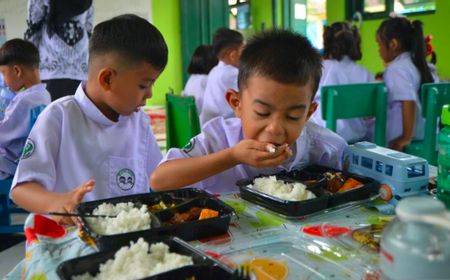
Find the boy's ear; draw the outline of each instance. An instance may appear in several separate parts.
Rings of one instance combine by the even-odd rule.
[[[23,72],[22,68],[18,65],[13,65],[13,69],[12,69],[14,74],[18,77],[21,77],[23,73]]]
[[[226,93],[225,97],[228,103],[233,110],[237,118],[241,116],[241,97],[240,93],[232,89],[228,89]]]
[[[112,86],[112,82],[116,74],[116,71],[113,69],[109,67],[101,68],[98,74],[98,82],[101,88],[105,91],[110,91]]]
[[[318,105],[317,103],[313,101],[314,102],[311,102],[308,112],[306,121],[307,120],[308,121],[312,115],[317,109]]]

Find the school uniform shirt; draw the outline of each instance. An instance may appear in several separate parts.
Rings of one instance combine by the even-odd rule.
[[[386,134],[388,143],[393,140],[401,136],[403,131],[402,101],[414,101],[416,105],[414,125],[414,129],[413,140],[420,140],[424,138],[424,119],[421,112],[421,103],[419,99],[420,84],[421,78],[418,70],[413,63],[410,52],[404,52],[396,57],[388,67],[387,67],[383,76],[388,92],[388,102],[387,119]],[[438,77],[434,76],[435,80]]]
[[[309,165],[317,164],[327,166],[332,168],[341,169],[343,152],[347,145],[344,139],[327,129],[319,126],[311,122],[307,122],[301,134],[292,146],[293,154],[286,162],[278,166],[271,168],[257,168],[242,164],[236,166],[206,179],[192,186],[203,189],[211,193],[221,193],[238,191],[236,180],[251,178],[261,174],[273,174],[278,172],[304,168]],[[168,151],[161,163],[175,159],[202,156],[217,152],[234,146],[243,140],[242,128],[240,118],[230,118],[226,119],[219,117],[207,123],[202,129],[202,133],[191,139],[190,143],[182,149],[173,148]]]
[[[162,157],[155,138],[150,128],[148,116],[141,110],[128,116],[120,116],[117,122],[112,121],[105,116],[101,112],[85,93],[85,81],[78,88],[74,96],[68,96],[55,101],[44,110],[33,128],[26,143],[22,157],[13,180],[12,189],[21,182],[34,181],[40,183],[49,191],[56,192],[68,192],[92,178],[96,181],[93,191],[85,195],[84,201],[88,201],[140,193],[149,192],[148,178]]]
[[[232,65],[226,64],[222,61],[220,61],[209,73],[204,95],[201,115],[200,118],[201,125],[203,125],[210,120],[220,116],[226,118],[234,117],[234,114],[225,97],[227,89],[233,89],[238,92],[237,80],[238,76],[238,69]]]
[[[193,96],[195,99],[196,106],[197,110],[197,112],[200,116],[202,109],[204,92],[206,87],[208,76],[209,75],[203,74],[191,74],[185,86],[183,93],[184,96]]]
[[[25,143],[31,128],[31,118],[32,110],[40,106],[44,107],[48,105],[51,101],[50,95],[46,89],[46,85],[42,83],[30,87],[16,94],[6,109],[4,117],[0,122],[0,179],[4,179],[13,175],[14,175],[17,165]]]
[[[332,60],[323,60],[323,71],[318,90],[314,99],[319,105],[316,111],[310,119],[321,126],[326,127],[326,123],[322,116],[320,99],[321,91],[321,87],[331,85],[352,84],[374,82],[375,78],[367,69],[362,66],[357,64],[347,56],[344,56],[340,61],[332,59]],[[336,130],[339,135],[344,138],[347,142],[351,143],[366,139],[368,133],[368,125],[372,122],[361,118],[352,118],[354,119],[337,120],[337,125]]]

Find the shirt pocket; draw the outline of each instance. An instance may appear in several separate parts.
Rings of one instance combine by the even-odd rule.
[[[143,161],[138,159],[110,156],[109,159],[109,184],[110,188],[111,196],[115,196],[128,195],[132,194],[149,192],[148,180],[148,176],[145,172],[145,166]]]

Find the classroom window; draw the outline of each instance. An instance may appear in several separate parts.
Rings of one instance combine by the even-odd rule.
[[[425,165],[421,164],[423,165],[415,165],[407,167],[407,170],[408,178],[412,178],[424,176],[425,174]]]
[[[363,19],[374,19],[387,18],[391,12],[408,15],[415,14],[421,14],[434,13],[436,9],[436,0],[363,0],[347,0],[347,18],[352,18],[355,14],[357,12],[361,13]]]
[[[373,165],[373,160],[369,158],[362,156],[361,157],[361,166],[365,167],[369,169],[372,169]]]
[[[385,170],[385,174],[391,176],[392,176],[393,172],[393,166],[391,165],[386,164]]]
[[[233,29],[241,29],[241,30],[249,28],[251,24],[250,9],[250,0],[228,0],[228,2],[230,9],[230,28]]]
[[[381,173],[383,172],[383,168],[384,164],[382,162],[378,161],[376,161],[375,168],[375,170]]]

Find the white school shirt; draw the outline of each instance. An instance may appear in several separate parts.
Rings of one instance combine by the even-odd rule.
[[[238,69],[232,65],[226,64],[222,61],[220,61],[209,73],[204,95],[201,115],[200,116],[200,121],[202,126],[207,122],[212,119],[220,116],[226,118],[234,117],[234,113],[226,100],[225,96],[228,89],[233,89],[238,92],[237,80],[238,76]]]
[[[294,155],[283,164],[272,168],[255,168],[245,164],[241,164],[206,179],[192,186],[203,189],[211,193],[221,193],[238,191],[238,187],[235,184],[237,180],[251,178],[261,174],[273,174],[284,170],[289,171],[293,169],[300,169],[309,165],[316,164],[322,165],[338,169],[342,167],[342,157],[344,149],[347,145],[344,139],[327,129],[319,126],[311,122],[307,122],[301,134],[292,148]],[[203,128],[202,133],[191,139],[190,143],[184,149],[173,148],[168,151],[161,163],[174,159],[194,157],[206,155],[220,151],[234,146],[243,140],[241,122],[239,118],[230,118],[226,119],[219,117],[207,123]]]
[[[332,60],[323,60],[323,71],[318,90],[314,99],[319,105],[315,113],[312,115],[311,120],[321,126],[326,127],[326,123],[322,117],[320,98],[321,90],[321,86],[348,84],[375,82],[374,76],[364,67],[357,64],[347,56],[344,56],[340,61],[332,59]],[[336,130],[339,135],[344,138],[347,142],[351,143],[366,139],[368,132],[368,127],[371,121],[364,120],[363,118],[352,118],[354,119],[337,120],[337,125]]]
[[[49,93],[46,89],[46,84],[41,83],[32,86],[16,94],[6,109],[4,119],[0,121],[0,179],[6,178],[14,174],[26,140],[31,129],[31,114],[32,110],[40,106],[45,107],[52,101]]]
[[[204,92],[206,87],[208,76],[207,74],[191,74],[185,86],[183,93],[184,96],[193,96],[195,99],[195,101],[197,109],[197,112],[200,116],[202,109]]]
[[[40,115],[29,136],[12,184],[12,189],[21,182],[35,181],[44,186],[48,191],[57,192],[68,192],[92,178],[96,181],[93,191],[85,195],[84,201],[88,201],[133,194],[149,192],[148,178],[162,157],[154,136],[150,128],[148,116],[141,110],[128,116],[120,116],[117,122],[112,121],[105,116],[85,94],[85,81],[78,88],[74,96],[68,96],[51,103]]]
[[[421,103],[419,99],[420,83],[421,78],[418,70],[412,61],[410,52],[404,52],[396,57],[387,67],[383,76],[388,92],[388,99],[387,122],[386,131],[387,143],[401,136],[403,131],[402,101],[414,101],[416,105],[415,116],[415,121],[413,137],[414,140],[420,140],[424,138],[424,125],[425,121],[421,114]]]

